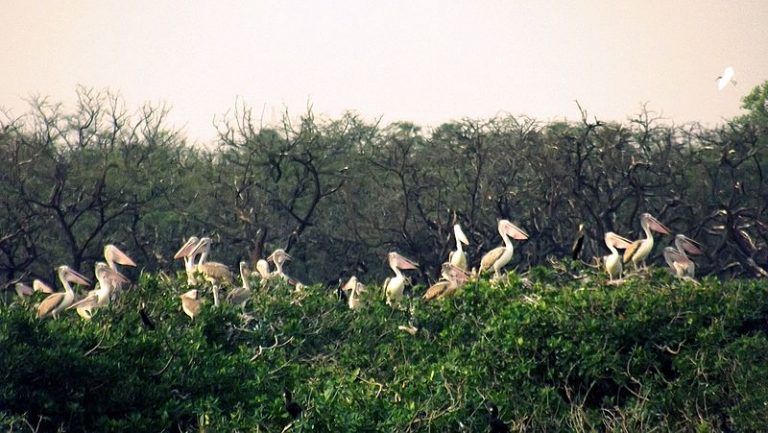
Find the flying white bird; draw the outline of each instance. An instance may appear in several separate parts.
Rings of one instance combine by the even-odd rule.
[[[722,75],[717,78],[718,88],[721,91],[730,83],[735,86],[737,83],[733,78],[735,73],[733,67],[729,66],[725,70]]]

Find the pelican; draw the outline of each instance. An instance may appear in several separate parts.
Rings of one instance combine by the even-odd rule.
[[[16,293],[19,298],[24,298],[32,296],[34,292],[33,288],[21,282],[16,282],[14,286],[15,290]]]
[[[678,278],[694,278],[695,274],[695,263],[685,254],[687,253],[696,255],[703,254],[703,248],[698,242],[681,234],[675,235],[675,247],[666,247],[663,251],[664,256],[667,263]]]
[[[504,246],[495,248],[484,255],[481,260],[479,273],[493,268],[494,272],[494,279],[500,278],[500,270],[511,261],[513,253],[513,246],[510,237],[514,239],[523,240],[528,239],[528,235],[523,230],[516,226],[506,219],[501,219],[498,224],[498,230],[504,242]]]
[[[180,295],[182,306],[184,313],[188,315],[192,320],[199,314],[201,307],[201,302],[198,298],[198,292],[195,288]]]
[[[210,237],[202,237],[192,252],[192,256],[200,254],[195,270],[203,275],[205,279],[215,285],[218,283],[223,283],[232,284],[232,273],[226,265],[218,262],[207,261],[211,246],[212,241]]]
[[[124,266],[135,267],[138,265],[128,256],[114,245],[112,244],[107,244],[104,248],[104,257],[109,268],[118,273],[120,272],[117,268],[116,263]],[[118,290],[125,284],[130,281],[124,277],[120,279],[113,279],[114,288]]]
[[[352,276],[341,288],[343,292],[349,292],[348,301],[348,305],[350,309],[354,310],[359,309],[362,305],[362,301],[360,298],[361,293],[367,292],[366,286],[358,280],[356,276]]]
[[[38,307],[37,318],[44,318],[50,316],[57,317],[58,313],[62,311],[72,304],[75,298],[75,294],[70,283],[75,283],[88,286],[89,282],[86,278],[69,267],[69,266],[64,265],[57,267],[57,272],[59,279],[64,287],[65,292],[57,292],[50,295],[43,300]]]
[[[116,289],[122,285],[129,282],[127,278],[104,262],[97,262],[95,266],[95,277],[98,281],[97,285],[97,289],[89,291],[87,295],[82,299],[71,304],[67,309],[75,308],[80,316],[86,320],[90,320],[93,314],[93,310],[100,308],[109,304],[110,298],[114,289]]]
[[[36,292],[40,292],[44,293],[49,294],[55,293],[55,290],[41,280],[37,279],[36,279],[34,280],[33,281],[33,290]]]
[[[605,243],[611,252],[611,254],[603,257],[605,268],[611,281],[615,278],[620,279],[623,269],[621,257],[617,250],[617,249],[625,249],[630,247],[631,242],[625,238],[613,232],[607,232],[605,235]]]
[[[418,264],[402,256],[396,252],[390,252],[388,255],[388,262],[390,267],[395,274],[395,276],[386,279],[383,286],[385,291],[387,300],[386,301],[387,305],[397,304],[402,298],[406,280],[406,277],[402,274],[401,270],[412,269],[417,269]]]
[[[450,252],[449,257],[449,261],[452,265],[457,267],[463,270],[467,270],[467,258],[465,252],[463,251],[462,244],[467,245],[469,244],[468,240],[462,230],[459,224],[455,224],[453,228],[456,241],[456,250]]]
[[[256,264],[256,270],[260,277],[260,283],[263,288],[268,281],[270,276],[269,265],[267,261],[263,259],[259,259]]]
[[[729,83],[736,87],[736,82],[733,78],[735,74],[733,67],[727,66],[722,75],[717,77],[718,90],[722,91]]]
[[[245,261],[241,261],[239,266],[240,268],[240,273],[242,281],[242,286],[233,289],[227,294],[226,298],[230,303],[244,307],[248,300],[250,299],[251,293],[249,278],[251,274],[250,269]]]
[[[456,293],[458,288],[462,286],[469,278],[469,274],[464,270],[448,262],[447,262],[442,265],[441,273],[442,279],[428,288],[423,297],[426,301],[443,298]]]
[[[275,263],[276,270],[270,274],[270,278],[277,276],[281,278],[290,284],[295,286],[295,290],[299,291],[305,287],[305,285],[296,279],[289,276],[283,272],[282,265],[288,260],[292,260],[292,258],[284,249],[280,248],[274,251],[266,260]]]
[[[630,246],[626,248],[623,258],[623,262],[627,263],[631,260],[635,269],[638,270],[638,262],[642,262],[644,268],[646,267],[645,260],[650,253],[654,245],[652,230],[662,234],[670,234],[669,229],[648,213],[643,213],[640,218],[642,228],[645,233],[646,239],[635,240]]]
[[[199,238],[195,236],[191,236],[186,242],[174,255],[174,259],[184,259],[185,270],[187,274],[187,284],[191,286],[197,284],[197,281],[194,274],[195,269],[195,265],[194,261],[195,257],[192,253],[199,242]]]
[[[585,238],[584,224],[580,222],[578,230],[577,237],[574,242],[571,249],[571,256],[573,261],[578,260],[584,244]]]

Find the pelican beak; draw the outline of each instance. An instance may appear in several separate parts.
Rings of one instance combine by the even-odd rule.
[[[199,242],[198,238],[194,236],[189,238],[183,246],[178,250],[174,256],[174,259],[184,258],[190,255]]]
[[[699,255],[704,254],[703,248],[699,243],[688,237],[683,235],[678,235],[681,241],[680,245],[687,253],[695,255]]]
[[[650,229],[662,234],[670,234],[670,230],[664,225],[651,215],[647,215],[648,222],[648,226]]]
[[[625,238],[613,232],[608,232],[605,236],[606,245],[607,243],[619,249],[625,249],[629,247],[632,243],[632,242]]]
[[[400,269],[418,269],[418,264],[409,259],[402,256],[395,252],[391,252],[390,255],[391,259],[394,260],[395,266]]]
[[[123,252],[115,246],[110,244],[105,247],[105,257],[112,261],[122,265],[126,266],[137,267],[136,263],[128,256]]]
[[[90,281],[86,277],[68,267],[64,272],[64,278],[69,282],[79,284],[85,286],[90,286]]]

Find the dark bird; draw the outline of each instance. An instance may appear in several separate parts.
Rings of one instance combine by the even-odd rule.
[[[489,425],[491,433],[509,433],[510,431],[509,427],[500,419],[497,406],[491,402],[487,402],[486,405],[488,411]]]
[[[292,396],[291,391],[286,388],[284,388],[285,409],[293,420],[297,419],[300,415],[302,411],[302,407],[296,402],[292,400]]]
[[[155,330],[155,326],[151,319],[149,317],[145,309],[145,305],[142,301],[139,311],[140,316],[143,324],[146,329],[151,330]]]
[[[571,252],[572,260],[578,260],[584,244],[585,238],[584,228],[584,224],[579,224],[579,227],[577,237],[574,242],[572,246]]]

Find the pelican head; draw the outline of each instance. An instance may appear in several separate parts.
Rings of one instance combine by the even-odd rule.
[[[465,245],[469,245],[469,242],[467,238],[463,232],[459,224],[455,224],[453,227],[454,231],[454,234],[458,242],[460,242],[464,244]]]
[[[643,213],[640,218],[641,220],[641,226],[644,230],[649,229],[661,234],[670,234],[670,230],[649,213]]]
[[[133,267],[137,266],[135,262],[128,256],[114,245],[108,243],[104,248],[104,255],[107,262],[109,264],[117,263],[121,265]]]
[[[520,228],[515,225],[508,220],[504,219],[499,221],[498,226],[499,233],[503,236],[505,235],[513,239],[522,240],[528,239],[528,234]]]
[[[90,281],[86,277],[79,273],[75,271],[67,265],[62,265],[57,268],[58,274],[61,280],[66,282],[79,284],[85,286],[90,285]]]
[[[186,242],[176,253],[174,256],[174,259],[181,259],[190,256],[195,249],[200,240],[197,236],[191,236]]]
[[[388,262],[390,267],[400,269],[402,270],[407,269],[418,269],[418,264],[414,262],[409,259],[402,256],[396,252],[389,252],[388,255]]]
[[[280,248],[274,251],[267,259],[267,261],[270,261],[276,264],[283,264],[287,260],[292,260],[292,258],[284,249]]]

